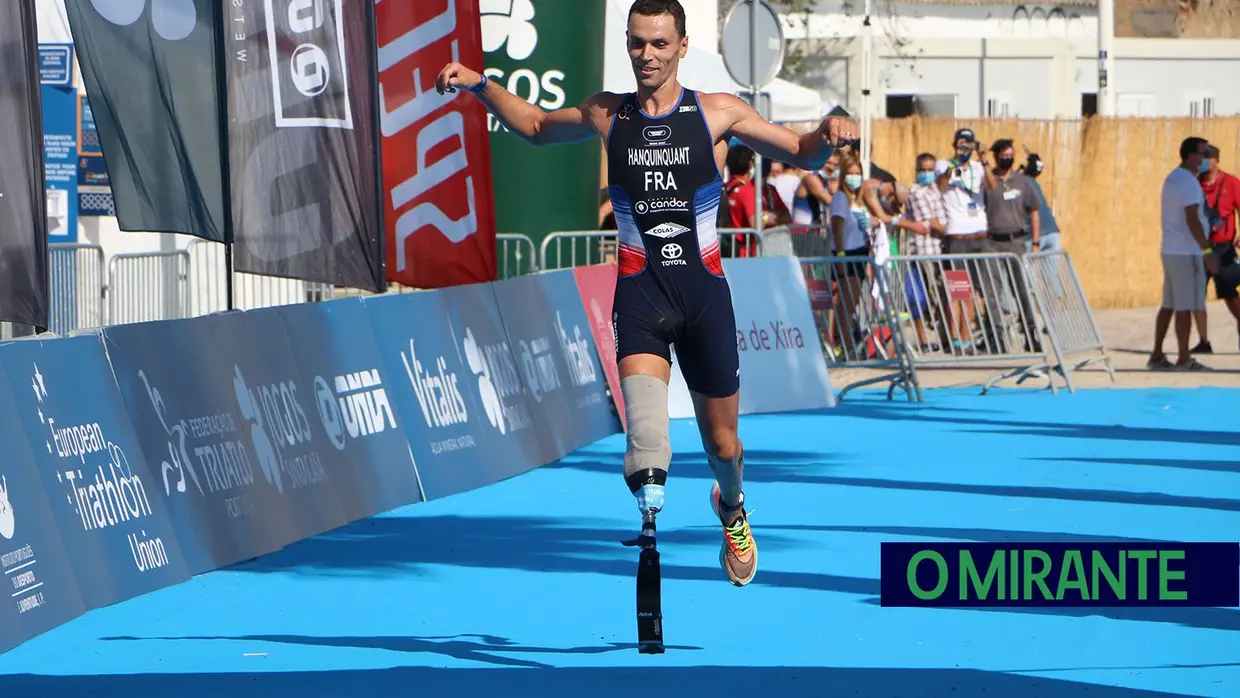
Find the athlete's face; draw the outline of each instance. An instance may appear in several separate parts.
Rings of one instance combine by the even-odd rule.
[[[676,28],[675,20],[671,14],[648,16],[633,14],[629,19],[627,36],[628,40],[628,51],[638,85],[649,88],[658,88],[674,73],[679,60],[687,49],[688,38],[680,36]]]

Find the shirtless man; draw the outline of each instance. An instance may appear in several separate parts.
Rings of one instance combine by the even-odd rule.
[[[763,156],[812,171],[821,168],[836,146],[855,140],[856,127],[844,118],[828,118],[813,132],[803,136],[765,120],[747,104],[732,94],[702,94],[682,87],[677,80],[678,63],[688,49],[684,11],[678,0],[635,0],[628,17],[627,48],[639,89],[631,94],[598,93],[573,107],[547,112],[504,90],[501,86],[459,63],[448,64],[435,83],[440,93],[464,89],[473,93],[507,129],[534,145],[579,142],[601,136],[607,148],[609,190],[618,229],[618,277],[615,291],[613,325],[628,428],[624,475],[646,523],[664,506],[664,486],[672,455],[669,440],[668,384],[673,343],[692,397],[704,448],[716,480],[711,491],[711,505],[724,530],[719,563],[734,586],[749,584],[757,571],[757,549],[747,519],[742,485],[743,447],[738,435],[739,360],[731,295],[722,267],[716,222],[723,186],[721,173],[730,138],[735,137]]]

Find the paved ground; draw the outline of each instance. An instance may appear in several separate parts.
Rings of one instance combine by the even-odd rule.
[[[1209,304],[1209,336],[1216,353],[1212,355],[1198,355],[1199,361],[1217,370],[1207,373],[1152,371],[1145,368],[1153,338],[1153,324],[1157,309],[1137,309],[1096,311],[1095,316],[1108,350],[1115,373],[1115,383],[1111,382],[1102,364],[1094,364],[1071,374],[1076,388],[1103,387],[1135,388],[1160,386],[1173,387],[1240,387],[1240,344],[1235,320],[1221,303],[1212,300]],[[1003,375],[1011,367],[1000,363],[966,370],[948,367],[927,367],[919,369],[922,387],[952,387],[981,386],[994,377]],[[839,389],[853,382],[878,375],[875,371],[856,369],[840,369],[832,367],[831,372],[832,383]],[[1046,381],[1033,378],[1024,382],[1021,387],[1046,388]],[[1175,348],[1174,329],[1165,344],[1165,351],[1174,358]],[[999,383],[1005,387],[1015,387],[1014,379]],[[1198,338],[1194,328],[1189,346],[1196,344]]]

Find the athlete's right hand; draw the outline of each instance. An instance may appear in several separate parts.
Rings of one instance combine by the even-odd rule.
[[[483,77],[478,73],[456,62],[452,62],[443,68],[437,78],[436,83],[436,88],[439,94],[456,92],[458,88],[471,89],[481,83]]]

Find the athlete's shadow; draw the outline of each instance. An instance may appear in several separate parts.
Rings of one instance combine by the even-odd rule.
[[[245,572],[302,572],[321,575],[350,569],[406,574],[423,566],[440,565],[539,572],[590,573],[632,579],[636,568],[636,555],[619,542],[634,535],[635,530],[589,525],[588,521],[544,517],[397,516],[370,518],[234,567]],[[716,527],[669,530],[659,535],[667,545],[661,569],[662,578],[726,583],[715,561],[721,534]],[[879,593],[879,580],[804,572],[764,570],[755,585],[871,595]],[[674,563],[678,551],[697,546],[712,551],[699,557],[712,563],[710,567]],[[768,549],[805,544],[773,532],[761,540]]]
[[[554,648],[520,644],[504,637],[482,634],[460,634],[451,636],[430,636],[426,637],[392,636],[348,637],[325,636],[281,635],[151,637],[120,636],[100,638],[106,641],[210,641],[243,643],[252,652],[260,642],[299,647],[326,647],[374,649],[396,652],[433,654],[496,666],[535,668],[549,668],[553,665],[524,658],[529,656],[574,655],[598,655],[625,651],[635,652],[637,645],[624,643],[611,643],[595,646],[567,648]],[[695,646],[667,645],[667,650],[703,650]]]

